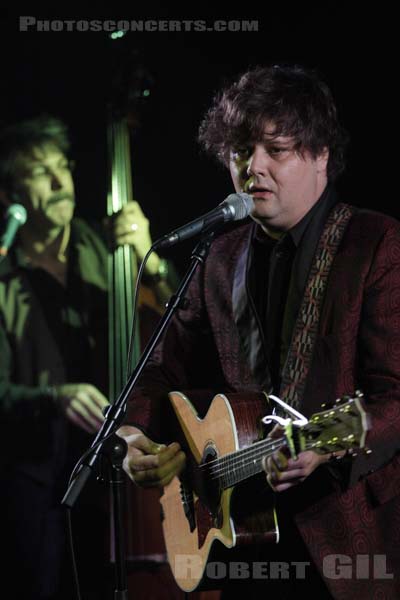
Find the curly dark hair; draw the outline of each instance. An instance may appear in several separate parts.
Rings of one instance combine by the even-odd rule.
[[[294,141],[294,147],[301,152],[308,151],[314,159],[327,147],[329,151],[329,158],[327,170],[328,179],[332,181],[345,169],[345,151],[349,138],[347,133],[338,121],[336,107],[330,90],[315,71],[301,66],[274,65],[267,67],[257,67],[243,74],[239,79],[216,96],[212,106],[205,116],[199,128],[199,140],[205,149],[227,165],[231,149],[246,147],[262,139],[266,123],[272,123],[275,127],[273,136],[290,136]]]
[[[21,155],[30,155],[35,147],[54,146],[67,156],[70,150],[70,143],[68,129],[65,123],[61,120],[55,117],[47,115],[42,115],[31,119],[18,122],[4,127],[0,132],[0,187],[9,190],[13,188],[15,176],[16,159]]]

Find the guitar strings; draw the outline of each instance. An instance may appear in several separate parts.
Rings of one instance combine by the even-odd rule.
[[[258,451],[262,449],[263,450],[271,449],[277,446],[281,447],[286,441],[284,437],[273,440],[265,439],[257,442],[251,446],[244,448],[238,450],[233,452],[217,458],[205,463],[200,464],[198,468],[211,467],[214,465],[218,468],[219,466],[223,467],[225,463],[230,461],[234,462],[237,460],[241,460],[243,457]]]
[[[250,468],[256,469],[254,473],[260,472],[260,465],[258,464],[260,460],[269,456],[276,451],[287,443],[285,436],[274,440],[267,439],[261,440],[246,448],[243,448],[223,456],[201,464],[197,468],[201,471],[207,470],[211,480],[216,480],[220,479],[224,488],[230,487],[236,483],[248,477],[248,473]],[[315,442],[305,440],[305,449],[315,449],[316,445]],[[349,447],[348,440],[342,437],[342,444],[336,446],[342,449]]]
[[[222,466],[230,461],[235,461],[242,460],[244,456],[248,456],[257,451],[274,449],[276,445],[278,450],[283,445],[286,443],[286,438],[282,436],[282,437],[274,439],[267,438],[260,440],[249,446],[232,452],[199,465],[199,468],[211,467],[215,465],[217,471],[219,466],[224,467]],[[310,426],[310,433],[312,430]]]
[[[210,470],[211,478],[212,480],[220,478],[224,478],[226,476],[234,476],[234,475],[249,469],[249,467],[254,467],[258,468],[258,464],[260,460],[271,455],[276,449],[278,449],[284,445],[284,443],[277,447],[279,448],[275,448],[269,452],[267,452],[260,450],[256,453],[252,453],[252,456],[243,458],[240,462],[237,460],[232,461],[218,469],[213,468]]]
[[[286,442],[286,438],[279,438],[273,441],[262,440],[263,443],[260,442],[252,447],[249,447],[242,450],[239,455],[227,455],[214,460],[207,463],[203,463],[199,468],[208,468],[214,479],[227,474],[232,473],[235,468],[244,468],[254,463],[258,459],[265,456],[282,447]]]
[[[207,470],[212,480],[220,478],[235,477],[250,467],[258,469],[257,463],[260,459],[268,456],[286,444],[286,438],[282,437],[274,440],[268,439],[260,440],[254,444],[246,448],[240,449],[226,455],[198,465],[198,469],[202,471]],[[305,440],[305,449],[315,448],[315,443]],[[345,440],[342,437],[342,442]]]
[[[249,457],[246,453],[240,460],[236,457],[226,464],[215,466],[213,466],[209,469],[211,477],[210,478],[211,480],[222,479],[227,476],[234,478],[246,469],[252,466],[256,466],[258,469],[257,461],[269,455],[265,453],[265,447],[262,448],[258,448],[256,452],[249,452]],[[278,448],[282,447],[287,441],[283,438],[276,441],[280,442]],[[305,448],[310,449],[315,446],[312,444],[306,444]],[[206,463],[198,467],[207,467],[211,463]],[[211,462],[222,461],[224,457]]]

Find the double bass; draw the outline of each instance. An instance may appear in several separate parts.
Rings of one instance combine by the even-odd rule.
[[[109,394],[110,402],[115,401],[125,384],[130,371],[135,365],[140,355],[140,349],[148,330],[154,327],[162,310],[152,289],[144,287],[139,299],[140,310],[133,337],[133,345],[128,352],[133,316],[133,301],[137,272],[137,258],[133,248],[127,244],[115,248],[109,253],[108,264],[109,291],[108,295],[109,351]],[[107,212],[109,219],[133,199],[130,142],[131,127],[137,124],[136,115],[132,112],[132,108],[141,92],[144,81],[144,71],[140,66],[133,70],[126,101],[121,103],[122,92],[116,93],[118,102],[110,102],[108,109],[107,140],[109,163],[109,189],[107,199]],[[165,549],[162,533],[158,490],[141,490],[126,477],[126,512],[125,529],[127,558],[129,570],[166,563]],[[113,559],[113,548],[110,555]],[[128,366],[128,353],[130,358]]]
[[[137,259],[131,246],[125,245],[116,248],[110,253],[108,269],[109,275],[109,375],[110,401],[115,400],[125,384],[128,376],[140,356],[141,347],[145,344],[164,310],[164,305],[151,288],[142,285],[139,296],[139,317],[136,322],[132,348],[128,349],[133,316],[133,300],[137,271]],[[126,478],[126,500],[125,531],[128,572],[133,573],[135,590],[133,597],[137,599],[183,600],[184,594],[175,583],[167,561],[161,518],[160,491],[153,489],[142,490]],[[133,52],[134,64],[132,70],[114,71],[114,101],[110,104],[107,130],[109,163],[109,189],[107,203],[107,213],[110,218],[133,198],[130,141],[131,130],[138,125],[138,103],[148,95],[150,76],[140,64]],[[193,600],[218,600],[220,592],[195,592],[192,596]]]

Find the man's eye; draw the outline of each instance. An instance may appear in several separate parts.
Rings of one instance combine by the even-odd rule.
[[[284,155],[291,150],[289,149],[291,148],[281,147],[269,147],[271,148],[267,148],[266,150],[270,156],[279,157]]]
[[[273,155],[277,155],[285,151],[283,150],[285,149],[277,147],[273,147],[268,150],[269,154]]]
[[[44,167],[36,167],[31,171],[30,175],[33,177],[39,177],[44,175],[48,173]]]
[[[233,153],[236,158],[244,158],[248,156],[249,154],[249,149],[247,148],[237,148],[233,150]]]

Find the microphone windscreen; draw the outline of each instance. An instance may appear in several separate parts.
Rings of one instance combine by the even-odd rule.
[[[251,195],[243,192],[238,193],[232,193],[224,200],[222,204],[228,204],[232,208],[234,212],[234,216],[233,220],[241,220],[245,218],[249,215],[252,210],[254,206],[254,201]]]
[[[20,225],[22,225],[26,222],[27,218],[27,212],[25,208],[25,207],[20,204],[11,204],[7,209],[5,214],[6,220],[10,217],[12,217],[19,221]]]

